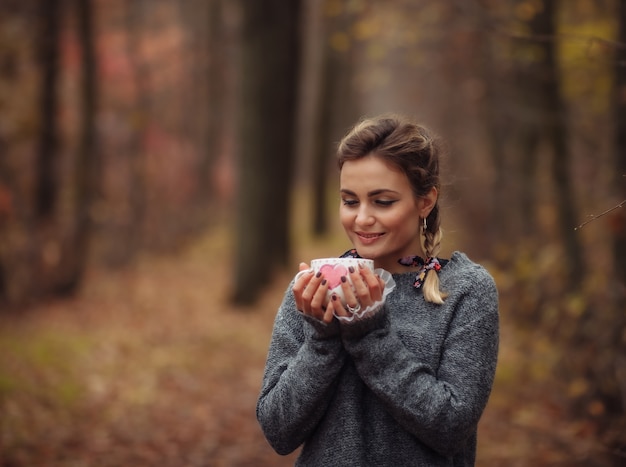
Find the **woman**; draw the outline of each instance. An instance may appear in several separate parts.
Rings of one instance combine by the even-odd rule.
[[[343,255],[374,259],[375,273],[366,268],[350,270],[354,291],[345,280],[346,307],[335,297],[323,306],[328,285],[323,276],[309,271],[290,284],[276,318],[258,405],[256,415],[270,444],[279,454],[288,454],[303,445],[296,466],[469,466],[475,463],[477,425],[487,402],[495,373],[498,345],[498,295],[492,276],[462,253],[454,252],[449,260],[438,258],[441,239],[439,201],[439,146],[425,128],[397,115],[366,119],[355,126],[338,145],[341,196],[340,219],[353,248]],[[299,270],[308,270],[308,265],[303,263]]]

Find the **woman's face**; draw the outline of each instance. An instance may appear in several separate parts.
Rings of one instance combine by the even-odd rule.
[[[426,197],[418,199],[414,196],[407,176],[375,155],[370,155],[357,160],[345,162],[340,173],[340,191],[341,197],[340,220],[351,242],[361,256],[374,260],[376,266],[392,272],[400,272],[406,268],[398,264],[398,259],[411,255],[423,255],[419,234],[421,219],[429,214],[437,199],[437,191],[434,187]]]

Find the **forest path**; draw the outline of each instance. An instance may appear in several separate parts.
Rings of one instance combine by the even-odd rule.
[[[253,309],[236,308],[228,303],[229,280],[231,276],[229,235],[218,230],[172,256],[145,258],[122,272],[92,271],[80,296],[73,299],[48,302],[24,313],[0,316],[0,466],[216,466],[292,466],[296,454],[282,458],[273,452],[264,439],[255,417],[255,406],[275,313],[290,277],[278,276]],[[549,346],[543,341],[536,343],[539,350],[524,348],[503,308],[501,350],[497,381],[488,407],[479,427],[478,466],[573,466],[607,465],[598,460],[599,452],[590,439],[588,425],[566,421],[551,374]],[[534,352],[538,362],[519,372],[520,362],[533,357]],[[300,253],[308,259],[320,252],[312,248]]]

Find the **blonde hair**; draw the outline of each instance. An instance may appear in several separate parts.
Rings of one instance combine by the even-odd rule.
[[[447,293],[441,291],[440,286],[439,277],[436,271],[428,270],[423,285],[423,293],[426,301],[438,304],[443,304],[444,300],[447,296]],[[437,214],[437,223],[436,230],[433,234],[429,228],[422,232],[424,236],[423,249],[429,259],[430,258],[437,257],[440,250],[441,240],[443,236],[443,232],[439,225],[439,217]]]
[[[387,114],[377,117],[365,119],[356,124],[340,142],[337,151],[338,163],[340,170],[346,161],[360,159],[372,153],[393,165],[406,174],[415,196],[421,199],[435,187],[439,193],[441,187],[439,169],[442,150],[439,139],[427,128],[397,114]],[[420,228],[423,237],[422,248],[428,259],[436,256],[440,253],[442,235],[438,199],[426,219],[426,228]],[[429,302],[442,304],[447,295],[441,291],[438,274],[431,269],[427,271],[423,287],[424,298]]]

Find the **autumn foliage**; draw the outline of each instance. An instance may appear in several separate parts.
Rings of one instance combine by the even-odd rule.
[[[281,6],[274,0],[4,0],[0,2],[0,466],[139,465],[291,465],[294,456],[281,460],[267,447],[254,418],[254,407],[274,314],[297,262],[344,252],[347,246],[335,229],[336,195],[333,145],[359,116],[391,111],[410,113],[447,141],[442,196],[445,257],[458,248],[489,268],[500,290],[502,323],[501,358],[492,398],[480,428],[479,465],[616,466],[626,463],[626,65],[626,3],[622,0],[388,0],[294,0],[293,14],[302,15],[297,31],[242,10],[251,1],[265,13]],[[277,72],[287,78],[297,118],[288,113],[289,124],[278,125],[273,100],[258,76],[274,84]],[[276,50],[253,38],[278,26],[275,38],[300,37],[298,62],[271,66]],[[278,240],[263,252],[279,261],[257,282],[256,274],[240,274],[254,254],[237,244],[260,249],[273,238]],[[234,286],[247,293],[248,309],[233,304]],[[245,117],[250,117],[256,133],[245,133]]]

